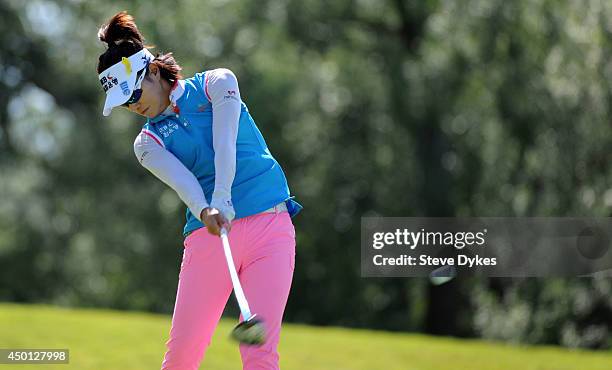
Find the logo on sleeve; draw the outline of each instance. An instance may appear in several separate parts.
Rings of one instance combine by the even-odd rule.
[[[236,91],[234,90],[228,90],[227,93],[228,94],[223,97],[226,99],[232,99],[238,101],[239,101],[237,97],[236,96]]]

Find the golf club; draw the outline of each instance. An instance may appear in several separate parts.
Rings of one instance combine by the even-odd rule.
[[[255,317],[256,315],[251,313],[248,303],[241,286],[233,260],[229,243],[226,229],[222,227],[220,234],[227,263],[234,291],[243,319],[232,331],[231,337],[241,343],[251,345],[261,345],[265,340],[265,330],[262,322]]]

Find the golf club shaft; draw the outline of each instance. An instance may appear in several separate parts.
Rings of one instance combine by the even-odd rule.
[[[252,315],[247,301],[241,286],[236,270],[233,260],[229,243],[226,230],[223,227],[220,234],[227,263],[235,294],[244,322],[250,319]]]

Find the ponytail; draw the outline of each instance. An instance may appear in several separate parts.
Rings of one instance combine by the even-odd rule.
[[[116,14],[98,30],[98,36],[99,40],[107,44],[109,48],[99,57],[99,61],[97,69],[98,74],[113,65],[121,61],[122,57],[128,57],[136,53],[144,48],[152,48],[155,46],[148,46],[144,45],[144,37],[139,30],[135,22],[134,18],[125,11]],[[172,83],[176,80],[182,78],[180,72],[181,68],[172,55],[172,53],[158,54],[152,63],[157,65],[161,72],[161,77]]]
[[[134,18],[125,11],[123,11],[114,15],[107,23],[100,27],[98,34],[100,41],[107,43],[109,48],[120,45],[125,42],[130,43],[143,49],[144,38],[138,29],[134,21]]]

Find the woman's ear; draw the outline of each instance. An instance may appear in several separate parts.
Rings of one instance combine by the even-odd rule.
[[[158,80],[160,79],[161,74],[158,66],[152,63],[148,65],[149,71],[149,76],[151,79]]]

